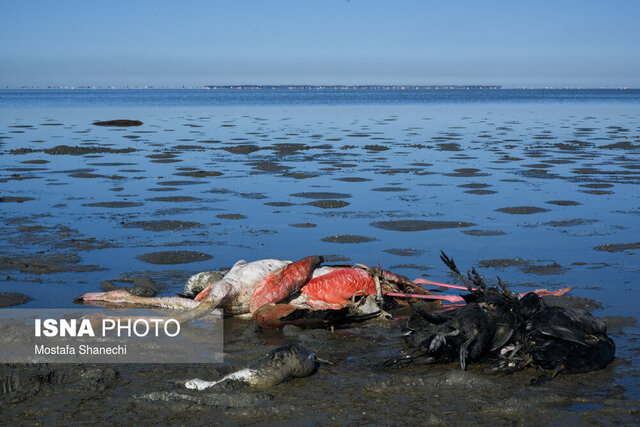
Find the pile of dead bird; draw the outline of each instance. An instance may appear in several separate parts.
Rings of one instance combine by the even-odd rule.
[[[458,280],[466,285],[469,293],[462,296],[467,304],[455,309],[439,313],[429,312],[416,307],[404,330],[406,343],[414,350],[412,354],[386,361],[384,366],[392,366],[418,362],[431,363],[459,361],[460,367],[465,371],[469,362],[476,362],[488,359],[494,362],[493,371],[509,373],[531,366],[541,369],[544,373],[530,382],[535,385],[553,378],[560,373],[582,373],[605,368],[615,357],[615,344],[607,334],[607,328],[603,321],[585,311],[547,306],[542,298],[534,292],[527,293],[523,297],[511,291],[502,280],[498,278],[499,287],[489,287],[475,269],[463,276],[453,260],[442,253],[440,258],[456,275]]]
[[[561,296],[570,291],[570,287],[552,291],[541,289],[521,294],[514,293],[498,277],[498,287],[489,287],[474,268],[464,276],[451,258],[442,253],[440,258],[456,276],[458,286],[419,279],[414,280],[377,268],[371,268],[360,264],[335,266],[325,265],[322,257],[310,256],[295,262],[273,259],[267,259],[250,262],[238,261],[227,273],[203,272],[191,277],[179,297],[155,297],[134,295],[126,289],[110,289],[106,292],[87,293],[74,300],[79,303],[101,305],[140,305],[183,310],[182,314],[173,317],[187,323],[216,308],[222,308],[227,315],[251,316],[260,328],[281,328],[288,325],[306,328],[324,328],[364,321],[381,316],[390,316],[394,306],[411,306],[413,311],[403,328],[404,338],[411,350],[383,363],[383,368],[401,368],[409,364],[448,363],[458,361],[463,371],[472,362],[491,362],[493,372],[510,373],[532,366],[544,372],[531,382],[537,385],[562,373],[582,373],[605,368],[615,357],[615,344],[608,336],[604,322],[584,311],[547,305],[541,296]],[[230,381],[265,387],[296,377],[309,375],[315,371],[308,368],[318,362],[314,354],[303,348],[286,347],[274,350],[265,356],[269,363],[253,365],[219,381],[194,380],[185,384],[190,388],[201,389],[219,386]],[[423,289],[424,285],[466,290],[464,295],[442,295]]]

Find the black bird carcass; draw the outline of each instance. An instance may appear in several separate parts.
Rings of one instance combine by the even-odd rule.
[[[453,310],[440,313],[433,313],[414,307],[414,313],[410,318],[405,329],[405,339],[409,346],[415,348],[420,355],[388,361],[387,365],[398,363],[413,362],[416,358],[425,357],[427,363],[447,362],[458,359],[462,370],[466,369],[467,361],[476,361],[491,353],[499,350],[510,340],[517,325],[518,318],[513,309],[514,304],[519,300],[519,296],[508,290],[502,281],[498,281],[503,289],[488,288],[483,279],[474,268],[468,275],[468,280],[460,273],[453,260],[442,253],[441,259],[457,275],[457,279],[465,285],[469,293],[462,296],[466,304]]]
[[[615,358],[615,343],[607,334],[607,328],[603,321],[582,310],[576,310],[546,305],[543,299],[531,292],[521,299],[519,306],[519,323],[509,347],[503,347],[501,364],[508,370],[519,370],[530,364],[542,369],[544,373],[538,378],[533,380],[531,384],[539,384],[561,373],[582,373],[602,369],[609,365]]]
[[[607,336],[604,322],[584,311],[548,306],[538,294],[530,293],[521,296],[511,291],[502,280],[498,278],[499,287],[489,287],[474,268],[464,278],[453,260],[442,253],[440,258],[456,275],[458,280],[464,284],[470,293],[461,296],[467,304],[456,309],[440,313],[431,313],[415,307],[404,331],[407,344],[414,349],[414,354],[385,362],[386,366],[410,363],[419,360],[423,363],[449,362],[458,359],[462,370],[466,369],[467,363],[484,359],[499,360],[492,370],[496,372],[510,373],[532,365],[541,369],[546,373],[531,383],[538,383],[554,377],[559,373],[579,373],[605,368],[615,357],[615,343]]]

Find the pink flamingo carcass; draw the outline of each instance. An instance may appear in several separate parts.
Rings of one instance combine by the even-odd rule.
[[[461,297],[452,295],[436,295],[422,288],[417,284],[429,284],[454,288],[459,287],[435,282],[411,281],[404,277],[378,268],[371,268],[361,265],[357,267],[319,267],[323,260],[318,256],[310,256],[295,262],[273,259],[265,259],[252,262],[238,261],[223,278],[201,289],[201,284],[209,278],[211,273],[203,272],[191,277],[185,287],[185,294],[192,294],[199,291],[193,299],[184,297],[138,297],[122,289],[107,292],[87,293],[75,299],[78,303],[156,307],[178,309],[195,309],[206,301],[209,308],[221,307],[228,314],[236,315],[251,314],[262,326],[279,327],[289,323],[316,326],[338,321],[342,317],[330,312],[341,310],[346,316],[349,310],[343,310],[352,302],[353,296],[382,295],[399,298],[417,298],[456,303],[464,301]],[[310,313],[315,321],[308,322],[303,319]],[[318,311],[322,311],[328,316],[318,316]]]

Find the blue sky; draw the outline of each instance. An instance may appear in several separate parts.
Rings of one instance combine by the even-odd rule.
[[[377,1],[373,0],[271,1],[95,1],[22,1],[0,0],[0,87],[67,85],[106,85],[201,86],[207,84],[370,84],[501,84],[507,87],[640,87],[640,0],[578,1]]]

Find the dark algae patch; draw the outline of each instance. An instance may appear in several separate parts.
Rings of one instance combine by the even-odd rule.
[[[182,180],[178,181],[163,181],[156,183],[159,185],[168,186],[172,186],[172,187],[176,186],[195,185],[208,183],[205,181],[197,181]]]
[[[117,279],[112,281],[108,280],[103,281],[101,286],[102,290],[106,292],[115,290],[124,289],[132,295],[146,297],[155,297],[158,293],[158,289],[153,280],[148,276],[136,276],[138,277]],[[112,282],[119,282],[132,283],[134,286],[117,286]]]
[[[398,248],[392,248],[388,249],[385,249],[384,252],[394,255],[401,256],[417,256],[422,254],[426,251],[423,250],[411,248],[404,249]]]
[[[627,243],[611,244],[611,243],[598,246],[594,247],[594,249],[600,251],[604,251],[612,253],[617,252],[640,249],[640,241],[635,243]]]
[[[24,304],[32,300],[32,298],[26,294],[14,292],[0,292],[0,308]]]
[[[336,243],[361,243],[374,241],[377,239],[369,237],[358,235],[336,235],[332,236],[328,236],[320,239],[325,242]]]
[[[197,171],[191,171],[175,173],[174,175],[200,178],[207,177],[214,177],[221,176],[224,174],[218,171],[205,171],[199,170]]]
[[[370,144],[372,145],[365,145],[363,148],[369,151],[378,152],[389,150],[389,147],[380,145]]]
[[[296,223],[294,224],[288,224],[292,227],[299,228],[314,228],[318,225],[314,223]]]
[[[85,206],[95,207],[116,208],[127,208],[134,207],[143,206],[143,203],[135,202],[131,202],[116,201],[112,202],[100,202],[90,203]]]
[[[255,145],[242,144],[240,145],[230,146],[224,147],[221,149],[230,153],[237,154],[250,154],[252,153],[260,150],[260,147],[259,147]]]
[[[282,175],[284,176],[295,179],[306,179],[313,178],[319,176],[318,174],[314,174],[299,172],[289,172],[291,173],[286,173]]]
[[[189,196],[167,196],[165,197],[156,197],[147,199],[148,201],[167,202],[173,202],[178,203],[191,202],[201,200],[200,198]]]
[[[113,127],[123,127],[140,126],[144,123],[138,120],[120,119],[114,119],[116,120],[98,121],[92,123],[96,126]]]
[[[103,270],[102,267],[95,265],[80,265],[81,258],[78,255],[65,253],[58,253],[54,254],[36,254],[29,256],[8,256],[0,257],[0,270],[16,270],[23,273],[34,274],[52,274],[64,272],[88,272],[92,271]]]
[[[498,230],[479,230],[475,229],[473,230],[463,230],[462,233],[473,236],[482,237],[496,236],[505,235],[506,233],[502,231]]]
[[[246,219],[247,217],[244,215],[236,213],[231,213],[233,214],[222,214],[216,215],[216,217],[221,219],[236,220]]]
[[[336,209],[344,207],[349,205],[349,203],[345,201],[339,200],[317,200],[306,204],[308,205],[324,209]]]
[[[544,212],[548,212],[549,209],[531,206],[517,206],[515,207],[507,207],[496,209],[496,211],[508,214],[519,215],[525,215]]]
[[[479,195],[483,195],[496,194],[497,192],[493,190],[480,189],[476,189],[474,190],[469,190],[465,191],[465,193],[470,194]]]
[[[346,182],[365,182],[372,181],[372,180],[368,178],[358,177],[342,177],[340,178],[335,178],[336,180]]]
[[[568,200],[551,200],[544,203],[560,206],[576,206],[581,205],[581,203],[576,201]]]
[[[597,220],[581,219],[570,219],[572,220],[550,221],[545,223],[545,225],[548,225],[554,227],[569,227],[582,225],[589,224],[597,222]]]
[[[393,221],[378,221],[370,223],[371,226],[385,230],[409,232],[414,231],[434,230],[438,229],[457,228],[462,228],[474,226],[477,224],[458,221],[437,221],[415,220],[397,220]]]
[[[195,251],[160,251],[158,252],[154,252],[138,255],[136,258],[151,264],[164,265],[185,264],[195,262],[205,261],[214,258],[210,255]]]
[[[38,152],[43,152],[50,155],[78,155],[97,154],[116,153],[114,154],[131,153],[137,151],[136,149],[129,147],[120,149],[116,149],[107,147],[93,146],[77,146],[60,145],[47,149],[40,149],[22,148],[8,151],[11,154],[26,154]]]
[[[487,259],[479,261],[479,266],[483,268],[495,268],[517,266],[528,265],[529,261],[524,259],[518,258],[498,258],[496,259]]]
[[[154,221],[138,221],[124,224],[124,228],[139,228],[143,229],[147,231],[174,231],[187,229],[197,227],[202,227],[203,225],[197,222],[191,222],[172,220],[156,220]]]
[[[555,262],[548,264],[534,264],[532,261],[515,257],[517,258],[507,258],[489,259],[481,260],[478,265],[482,268],[503,268],[517,266],[525,273],[529,274],[544,275],[564,274],[568,270]]]
[[[293,197],[312,199],[320,200],[325,199],[337,199],[350,198],[352,195],[343,193],[323,192],[304,192],[302,193],[295,193],[290,195]]]
[[[567,270],[559,264],[554,262],[555,263],[544,265],[535,265],[529,266],[523,269],[524,272],[530,274],[547,275],[558,274],[562,274]]]
[[[33,197],[29,197],[23,196],[22,197],[18,196],[0,196],[0,203],[22,203],[26,201],[35,200]]]
[[[460,169],[455,169],[453,173],[447,173],[446,176],[455,177],[478,177],[487,176],[490,174],[486,173],[482,173],[479,169],[473,168],[458,168]]]
[[[400,192],[407,191],[407,189],[402,187],[377,187],[379,188],[374,188],[370,191],[389,192]]]
[[[288,202],[265,202],[264,204],[268,206],[279,207],[283,207],[294,206],[294,203]]]

